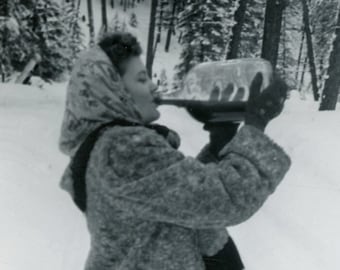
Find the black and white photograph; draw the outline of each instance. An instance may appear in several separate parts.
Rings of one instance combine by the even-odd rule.
[[[0,0],[0,270],[336,270],[340,267],[340,0]]]

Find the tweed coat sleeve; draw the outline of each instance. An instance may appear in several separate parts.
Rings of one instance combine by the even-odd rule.
[[[156,222],[165,222],[190,228],[199,229],[219,228],[238,224],[246,220],[257,211],[283,178],[290,165],[290,160],[282,149],[261,132],[250,126],[244,126],[233,139],[221,152],[222,158],[219,163],[204,164],[192,157],[186,157],[180,152],[172,148],[164,138],[152,130],[141,127],[115,127],[105,132],[96,144],[92,154],[87,174],[92,174],[96,180],[100,193],[111,207],[124,216]]]

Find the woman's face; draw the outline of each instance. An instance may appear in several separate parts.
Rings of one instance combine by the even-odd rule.
[[[124,70],[125,72],[122,77],[122,80],[126,89],[131,95],[135,103],[144,123],[150,123],[158,119],[160,115],[157,110],[157,106],[154,102],[154,93],[157,89],[157,85],[152,82],[148,75],[145,67],[140,58],[141,57],[130,57],[124,64]]]

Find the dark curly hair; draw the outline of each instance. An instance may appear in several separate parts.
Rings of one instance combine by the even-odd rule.
[[[142,52],[141,46],[137,40],[132,34],[123,32],[117,32],[110,34],[106,35],[100,40],[98,44],[103,51],[107,54],[111,61],[118,71],[121,76],[125,73],[124,62],[130,58],[136,56],[140,56]]]

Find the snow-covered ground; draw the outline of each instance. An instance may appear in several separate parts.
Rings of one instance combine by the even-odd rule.
[[[68,159],[59,152],[57,145],[64,104],[65,84],[45,85],[44,89],[10,84],[0,84],[0,263],[0,270],[72,270],[83,269],[89,246],[89,239],[84,218],[71,201],[68,195],[57,186]],[[340,111],[332,112],[317,112],[317,105],[308,100],[304,101],[300,100],[297,94],[292,94],[283,114],[269,125],[267,133],[287,151],[292,159],[292,167],[282,184],[259,212],[246,222],[229,229],[237,244],[248,270],[331,270],[340,269],[340,197]],[[162,115],[160,122],[178,131],[182,138],[181,150],[188,155],[194,156],[207,141],[207,134],[203,131],[200,123],[196,122],[183,110],[166,106],[161,109]],[[174,41],[169,55],[162,50],[157,51],[154,69],[159,74],[161,68],[166,68],[170,78],[181,47]],[[146,46],[149,9],[148,2],[144,2],[138,9],[139,28],[135,31],[145,49]],[[95,17],[95,26],[97,33],[100,26],[100,1],[94,1]],[[86,1],[82,1],[82,14],[86,14]],[[113,17],[115,11],[109,9],[109,18]],[[160,46],[164,49],[164,37]]]

